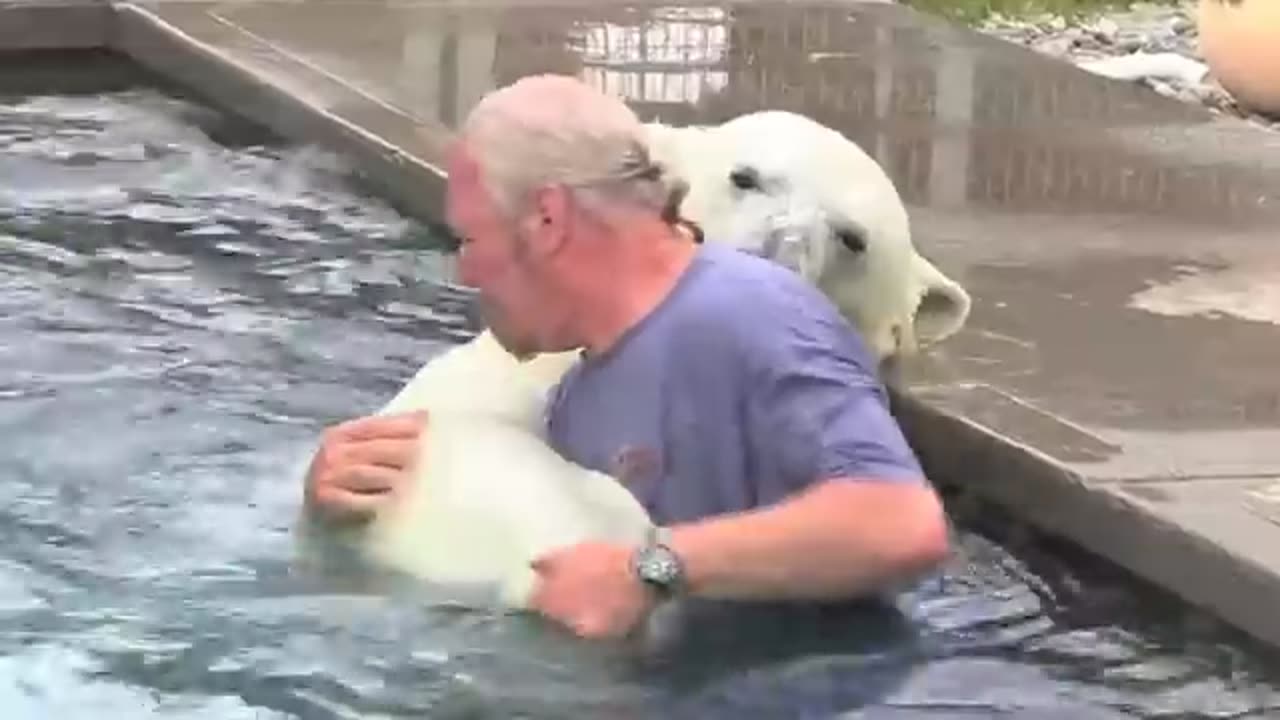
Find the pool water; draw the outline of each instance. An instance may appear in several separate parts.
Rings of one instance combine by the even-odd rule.
[[[711,718],[1259,718],[1280,716],[1280,670],[1251,645],[1141,588],[1031,539],[978,532],[986,515],[961,525],[955,557],[943,575],[902,598],[897,611],[849,613],[826,618],[766,614],[692,625],[693,634],[659,661],[626,645],[581,643],[530,618],[502,618],[427,605],[413,594],[364,592],[290,572],[291,526],[297,509],[301,466],[324,425],[377,408],[427,357],[473,333],[464,296],[446,282],[448,263],[422,227],[358,190],[340,159],[281,142],[198,105],[148,89],[115,89],[97,94],[0,94],[0,420],[7,436],[0,466],[0,704],[6,719],[33,718]]]

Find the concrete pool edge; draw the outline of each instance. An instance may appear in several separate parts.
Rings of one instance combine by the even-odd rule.
[[[0,51],[28,51],[102,48],[108,44],[108,35],[112,20],[112,6],[105,0],[44,0],[46,1],[0,2]]]
[[[144,7],[118,3],[106,45],[156,73],[178,83],[218,105],[239,114],[284,137],[301,138],[349,157],[353,168],[370,190],[388,199],[399,210],[418,218],[429,220],[440,213],[438,201],[443,192],[444,172],[365,127],[372,125],[389,134],[404,136],[417,134],[412,118],[376,104],[335,78],[329,78],[283,54],[269,44],[227,29],[246,45],[243,52],[259,61],[276,65],[279,71],[308,74],[308,87],[325,87],[327,91],[343,97],[328,104],[356,109],[363,116],[356,120],[340,110],[328,110],[322,103],[277,84],[270,76],[199,40]],[[206,14],[192,12],[191,22],[212,23]],[[387,126],[396,126],[396,133],[388,133]]]
[[[1124,484],[1097,483],[1032,447],[990,429],[964,415],[939,408],[912,393],[893,390],[894,412],[931,475],[942,484],[1001,506],[1041,532],[1068,540],[1074,545],[1203,610],[1274,648],[1280,648],[1280,626],[1273,621],[1274,609],[1280,598],[1280,574],[1190,525],[1163,515],[1141,497],[1127,491]]]
[[[1280,646],[1280,628],[1270,622],[1268,610],[1280,597],[1280,575],[1215,542],[1210,536],[1173,521],[1113,484],[1095,483],[1031,447],[987,429],[963,414],[936,405],[909,390],[896,395],[897,414],[938,482],[966,489],[1008,508],[1038,528],[1066,538],[1270,644]],[[103,16],[99,2],[74,5],[105,19],[100,41],[150,69],[191,89],[222,108],[241,114],[287,137],[313,142],[349,157],[371,186],[407,213],[426,220],[435,218],[442,174],[426,157],[432,157],[433,143],[414,129],[414,119],[267,43],[222,26],[195,7],[180,27],[140,5],[120,4]],[[232,54],[192,36],[192,28],[218,34],[244,50]],[[79,41],[87,43],[97,35],[82,35]],[[166,17],[185,12],[172,7]]]

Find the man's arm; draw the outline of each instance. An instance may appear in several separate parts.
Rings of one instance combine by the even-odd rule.
[[[836,599],[877,593],[928,571],[944,559],[949,549],[946,519],[936,495],[925,485],[881,482],[874,479],[836,478],[817,483],[775,506],[672,528],[672,546],[685,565],[687,591],[696,596],[738,599]]]
[[[672,527],[672,545],[685,564],[689,592],[702,596],[726,598],[802,598],[831,599],[875,593],[913,579],[937,566],[949,553],[948,524],[941,502],[888,407],[886,392],[875,374],[874,361],[851,327],[817,307],[794,308],[764,333],[745,336],[745,357],[752,358],[744,427],[758,454],[776,458],[785,478],[758,478],[757,492],[765,506],[753,511]]]

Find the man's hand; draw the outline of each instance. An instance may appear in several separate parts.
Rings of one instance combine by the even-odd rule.
[[[654,603],[654,596],[630,570],[631,549],[623,546],[597,542],[588,542],[553,551],[535,560],[532,568],[539,574],[530,600],[533,609],[567,627],[579,636],[586,638],[613,638],[625,636],[648,614]]]
[[[393,415],[364,417],[341,423],[326,430],[308,471],[305,490],[308,503],[329,518],[343,521],[367,517],[377,511],[397,487],[415,456],[418,440],[426,420],[425,411]]]

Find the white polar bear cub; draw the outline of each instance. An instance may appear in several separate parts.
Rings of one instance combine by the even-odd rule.
[[[906,209],[890,178],[872,157],[840,133],[805,116],[778,109],[741,115],[722,124],[703,127],[672,127],[657,123],[648,124],[651,157],[690,187],[680,207],[682,216],[701,225],[708,242],[727,242],[785,265],[817,285],[860,330],[877,359],[908,356],[957,332],[968,317],[971,303],[968,293],[917,252],[913,243]]]
[[[533,578],[530,561],[545,551],[592,538],[637,544],[651,525],[645,510],[617,480],[565,461],[546,444],[542,429],[545,396],[575,361],[576,353],[547,354],[522,363],[505,351],[487,331],[429,361],[380,412],[386,413],[424,409],[430,414],[418,461],[404,490],[369,523],[355,531],[355,545],[367,559],[434,583],[497,587],[502,605],[526,608]],[[913,251],[901,200],[879,166],[843,136],[799,115],[762,111],[710,128],[675,128],[650,124],[653,157],[690,186],[680,213],[705,229],[707,242],[732,242],[785,264],[817,283],[870,340],[868,344],[879,358],[915,352],[919,336],[935,341],[958,328],[968,311],[968,295]],[[936,316],[921,319],[922,298],[933,292],[945,301],[932,304]]]
[[[431,359],[380,412],[386,414],[427,408],[428,422],[419,447],[418,461],[402,491],[362,531],[358,543],[367,560],[439,584],[493,588],[501,605],[516,608],[526,607],[534,576],[530,563],[544,552],[593,539],[638,544],[652,524],[645,510],[622,485],[612,478],[568,462],[548,446],[541,430],[546,395],[576,358],[576,353],[545,354],[523,362],[510,355],[488,331]]]

